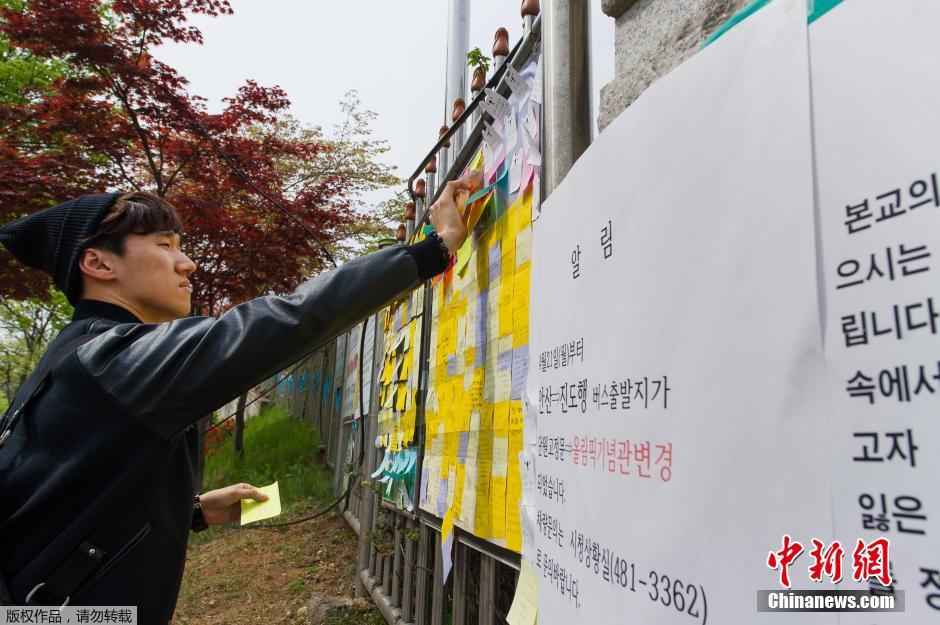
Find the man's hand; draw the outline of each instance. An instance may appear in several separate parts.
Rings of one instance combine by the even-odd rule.
[[[251,499],[257,501],[266,501],[269,497],[249,484],[241,483],[201,494],[199,498],[204,517],[208,525],[220,525],[228,523],[239,523],[241,514],[241,499]]]
[[[451,254],[456,253],[463,244],[467,236],[467,229],[463,219],[463,214],[471,183],[464,180],[456,180],[447,183],[439,198],[429,209],[430,220]]]

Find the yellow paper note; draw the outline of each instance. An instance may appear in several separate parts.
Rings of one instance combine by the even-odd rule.
[[[506,548],[520,553],[522,545],[521,525],[519,515],[519,503],[522,497],[522,487],[519,463],[519,447],[514,446],[512,439],[509,440],[508,451],[507,489],[506,502]]]
[[[448,510],[444,517],[442,525],[441,534],[441,538],[442,542],[446,542],[447,538],[449,537],[453,530],[454,524],[454,510]]]
[[[459,520],[464,528],[473,531],[473,524],[476,508],[477,480],[477,470],[476,457],[468,454],[467,463],[465,469],[465,480],[462,493]],[[475,432],[470,438],[478,436]]]
[[[461,515],[464,490],[466,486],[466,465],[463,463],[458,463],[456,469],[456,478],[454,492],[454,498],[451,507],[453,508],[455,515],[459,518]]]
[[[458,274],[463,274],[472,254],[473,237],[468,235],[462,247],[458,250],[456,270]]]
[[[460,511],[458,510],[454,510],[454,504],[457,488],[457,473],[456,454],[448,459],[453,463],[449,466],[448,473],[448,489],[447,504],[448,508],[452,513]]]
[[[495,436],[493,443],[491,477],[497,477],[504,478],[508,475],[509,457],[509,441],[507,437],[503,436]]]
[[[259,502],[245,499],[241,500],[241,525],[244,525],[276,516],[281,515],[281,507],[278,483],[276,480],[273,484],[257,489],[268,496],[267,501]]]
[[[531,186],[523,194],[521,201],[517,201],[517,206],[516,219],[518,232],[526,228],[530,227],[531,222],[532,190]]]
[[[507,616],[507,624],[512,625],[533,625],[536,621],[539,593],[539,578],[537,573],[523,560],[521,564],[520,572],[515,594],[511,608]]]
[[[479,437],[479,444],[477,476],[476,508],[474,518],[474,533],[483,538],[489,538],[491,534],[490,501],[490,475],[492,458],[493,442],[491,431],[484,430]]]
[[[505,539],[506,523],[506,477],[500,477],[490,476],[490,520],[491,526],[490,531],[492,538]],[[495,454],[494,456],[494,469],[495,467]]]
[[[496,340],[499,336],[500,309],[499,304],[499,279],[495,282],[490,284],[488,293],[487,304],[486,331],[487,340]]]
[[[475,169],[483,169],[484,165],[483,160],[483,151],[482,146],[475,155],[472,160],[470,164],[464,171],[464,174],[468,172]]]
[[[531,260],[532,234],[531,226],[527,226],[520,231],[516,236],[516,244],[515,263],[517,267]]]
[[[523,409],[520,401],[512,401],[509,409],[508,434],[510,441],[510,446],[518,449],[522,449],[524,420]]]
[[[509,279],[502,283],[498,299],[498,309],[499,337],[505,337],[513,332],[513,313],[514,309],[513,302],[513,280]]]
[[[528,307],[530,300],[531,270],[531,263],[526,263],[516,268],[513,278],[513,299],[515,308]]]
[[[514,307],[513,312],[513,347],[519,347],[529,343],[529,308],[527,302],[526,306]]]

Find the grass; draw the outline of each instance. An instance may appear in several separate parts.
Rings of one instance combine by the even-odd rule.
[[[304,625],[299,610],[312,597],[352,597],[355,587],[357,538],[334,508],[331,513],[290,527],[252,531],[216,527],[191,535],[185,575],[173,622],[179,625],[256,625],[260,623]],[[268,405],[257,417],[249,419],[245,433],[245,457],[241,460],[234,452],[232,439],[225,440],[217,453],[207,458],[205,480],[206,490],[244,481],[261,487],[278,479],[281,494],[283,514],[264,523],[277,523],[301,518],[323,508],[333,501],[332,474],[318,458],[319,437],[306,423],[293,418],[282,408]],[[385,625],[385,620],[372,604],[362,603],[327,621],[328,625]]]
[[[233,438],[224,442],[220,450],[206,459],[204,491],[245,481],[259,488],[278,480],[282,509],[282,516],[265,522],[276,523],[293,514],[325,505],[333,500],[332,475],[325,465],[318,463],[319,435],[307,423],[294,418],[278,405],[264,406],[257,416],[247,420],[244,436],[244,459],[235,454]],[[212,539],[217,532],[217,527],[191,536],[196,543],[203,543]]]
[[[304,504],[304,500],[329,501],[332,494],[332,477],[326,467],[317,463],[317,451],[319,447],[319,435],[305,422],[295,419],[281,407],[270,405],[263,408],[258,416],[248,419],[244,434],[244,459],[235,453],[233,440],[226,442],[218,453],[206,459],[205,490],[219,488],[233,483],[246,482],[256,486],[264,486],[278,480],[282,504],[285,511]]]
[[[362,608],[352,608],[337,616],[329,618],[324,622],[324,625],[386,625],[386,620],[374,606],[369,606]]]

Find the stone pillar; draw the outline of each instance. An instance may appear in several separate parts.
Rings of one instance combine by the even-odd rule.
[[[750,4],[752,0],[601,0],[602,10],[615,20],[615,79],[601,89],[598,124],[601,130],[638,97],[649,85],[695,53],[708,37],[738,11]]]

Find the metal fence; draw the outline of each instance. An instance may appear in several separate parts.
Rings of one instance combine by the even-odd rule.
[[[336,496],[350,490],[344,517],[359,537],[357,595],[370,597],[391,625],[493,624],[505,622],[514,593],[521,556],[455,527],[452,570],[445,583],[441,541],[442,519],[420,509],[416,502],[413,514],[390,505],[374,492],[366,479],[380,463],[380,449],[374,443],[377,433],[378,383],[385,345],[385,309],[304,360],[291,375],[280,380],[274,400],[296,417],[306,420],[320,433],[326,461],[333,471]],[[568,133],[545,146],[542,162],[549,177],[543,195],[557,183],[590,140],[589,93],[582,89],[583,76],[576,75],[587,49],[586,3],[552,0],[546,3],[547,33],[554,22],[557,40],[545,50],[551,64],[544,67],[546,83],[552,83],[550,94],[546,85],[545,116],[569,114],[570,119],[555,122]],[[474,96],[467,106],[455,105],[452,125],[445,131],[408,181],[408,190],[416,205],[408,211],[398,239],[410,239],[426,220],[427,209],[447,181],[457,178],[481,144],[485,115],[480,109],[485,92],[474,88]],[[486,87],[507,94],[504,65],[510,62],[517,70],[541,52],[542,17],[531,14],[532,1],[523,2],[523,36],[511,51],[494,47],[495,71]],[[419,450],[417,476],[421,475],[425,436],[423,425],[431,323],[422,324],[415,449]],[[425,285],[423,319],[431,319],[431,289]],[[553,95],[570,101],[563,104],[553,101]],[[587,106],[576,106],[569,99],[576,99]]]
[[[391,624],[504,623],[511,604],[519,563],[519,555],[477,538],[456,528],[452,574],[444,585],[440,539],[441,519],[419,510],[411,514],[384,504],[364,480],[380,463],[379,450],[373,445],[375,420],[369,418],[377,409],[377,396],[369,389],[376,381],[382,361],[385,311],[379,313],[327,346],[316,351],[289,374],[277,379],[273,400],[297,418],[305,420],[320,433],[325,461],[333,471],[336,496],[343,494],[351,482],[348,507],[343,515],[359,538],[357,594],[370,596]],[[357,393],[370,396],[364,419],[343,417],[343,391],[349,383],[359,385],[359,368],[349,371],[346,346],[359,339],[364,327],[366,340],[360,343],[372,348],[349,347],[360,352],[362,384]],[[361,467],[357,462],[364,442],[366,448]]]

